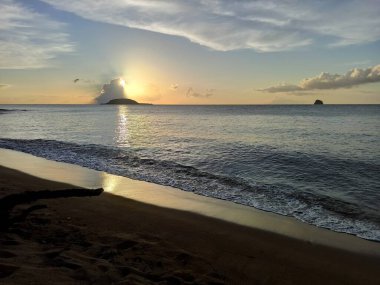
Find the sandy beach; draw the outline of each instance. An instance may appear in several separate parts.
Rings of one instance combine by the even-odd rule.
[[[354,253],[315,244],[187,212],[157,207],[117,196],[105,192],[95,197],[78,197],[41,200],[29,205],[19,205],[12,210],[11,216],[15,216],[27,208],[36,204],[47,206],[30,212],[24,219],[16,221],[1,232],[0,284],[378,284],[378,274],[380,267],[380,259],[375,256]],[[0,192],[2,197],[14,193],[29,191],[69,189],[76,186],[45,180],[10,169],[1,166],[0,174]]]
[[[150,285],[241,285],[380,285],[380,13],[380,0],[308,1],[255,0],[251,1],[201,0],[184,1],[136,0],[37,0],[0,0],[0,285]]]

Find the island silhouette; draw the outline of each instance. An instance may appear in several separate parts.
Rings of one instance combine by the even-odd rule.
[[[140,103],[134,100],[126,98],[120,98],[116,99],[113,99],[107,102],[106,104],[113,105],[153,105],[150,103]]]
[[[135,100],[128,98],[126,98],[127,96],[125,89],[125,80],[121,78],[115,78],[108,83],[104,84],[101,91],[99,95],[95,100],[96,102],[100,104],[119,105],[153,105],[149,103],[140,103]]]

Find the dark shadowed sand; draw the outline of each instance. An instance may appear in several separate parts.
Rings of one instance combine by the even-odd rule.
[[[37,201],[31,204],[18,206],[13,209],[10,218],[18,216],[30,206],[41,205],[24,217],[13,221],[8,227],[0,231],[0,284],[379,284],[380,258],[336,249],[290,238],[183,211],[163,208],[112,195],[107,192],[95,197],[63,198]],[[33,190],[53,190],[73,188],[69,185],[40,179],[17,171],[2,167],[0,171],[0,193],[1,197],[14,193]]]

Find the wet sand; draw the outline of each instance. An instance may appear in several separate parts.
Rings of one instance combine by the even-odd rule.
[[[379,284],[380,261],[379,257],[355,253],[312,243],[188,212],[158,207],[117,196],[104,192],[99,197],[61,198],[50,200],[41,200],[29,205],[18,205],[12,212],[13,217],[28,207],[38,204],[47,206],[31,212],[22,220],[16,221],[0,233],[0,284],[216,284]],[[48,189],[53,190],[72,188],[74,186],[41,179],[13,170],[2,167],[0,171],[0,196],[26,191]]]
[[[317,227],[301,222],[297,219],[263,211],[257,209],[218,199],[197,195],[191,192],[184,191],[171,187],[132,179],[86,168],[76,165],[53,161],[16,151],[0,148],[0,165],[26,173],[47,180],[70,184],[92,189],[102,187],[106,192],[132,200],[156,206],[190,212],[249,227],[313,243],[341,249],[362,254],[375,255],[380,256],[380,243],[372,242],[351,235],[335,232]]]

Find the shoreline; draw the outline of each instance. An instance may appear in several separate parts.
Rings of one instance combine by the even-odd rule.
[[[268,284],[340,284],[348,281],[352,284],[377,284],[377,277],[379,258],[315,244],[256,229],[243,226],[189,212],[159,207],[114,195],[106,192],[99,197],[83,198],[67,198],[42,201],[48,208],[32,213],[28,219],[1,237],[0,271],[9,275],[2,279],[7,284],[28,284],[32,281],[39,283],[70,284],[109,284],[115,281],[123,280],[128,284],[155,284],[154,280],[163,280],[168,282],[162,284],[186,284],[181,282],[185,280],[192,280],[197,284],[251,284],[259,283]],[[15,191],[50,189],[54,190],[72,187],[69,185],[37,178],[18,171],[1,167],[0,184],[4,190],[8,184]]]
[[[18,222],[6,232],[0,232],[0,283],[11,284],[109,284],[116,282],[123,284],[303,284],[377,284],[380,257],[351,252],[296,239],[258,229],[252,228],[190,212],[160,207],[104,192],[99,197],[65,198],[37,201],[44,204],[46,208],[32,212],[24,221]],[[0,187],[2,197],[11,191],[15,193],[27,190],[59,190],[74,186],[42,179],[8,168],[0,167]]]
[[[39,178],[75,185],[85,188],[96,188],[103,187],[106,192],[144,203],[166,208],[186,211],[257,229],[312,243],[350,251],[354,252],[380,256],[380,242],[368,240],[350,234],[337,232],[305,223],[292,217],[285,216],[234,203],[229,201],[203,196],[171,187],[114,175],[66,163],[53,161],[38,157],[22,152],[0,148],[0,165],[14,169]]]

